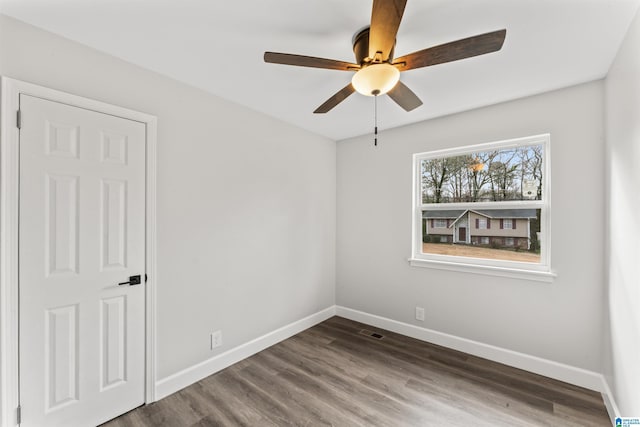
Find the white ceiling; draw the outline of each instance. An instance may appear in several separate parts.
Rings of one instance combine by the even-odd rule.
[[[353,61],[351,38],[356,31],[369,23],[372,1],[366,0],[1,0],[0,12],[228,99],[335,140],[373,132],[373,99],[356,93],[325,115],[312,114],[313,110],[350,81],[350,72],[265,64],[261,57],[266,50]],[[507,28],[506,40],[501,52],[402,73],[401,78],[423,101],[424,105],[408,114],[385,96],[378,100],[379,128],[386,129],[572,85],[604,77],[639,6],[640,0],[408,0],[395,51],[396,57],[428,47],[482,33]]]

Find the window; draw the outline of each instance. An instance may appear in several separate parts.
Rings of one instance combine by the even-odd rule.
[[[434,222],[434,228],[446,228],[447,226],[447,220],[445,219],[435,219]]]
[[[548,280],[552,277],[548,250],[549,210],[549,135],[535,136],[453,149],[414,154],[414,238],[411,265],[461,270]]]

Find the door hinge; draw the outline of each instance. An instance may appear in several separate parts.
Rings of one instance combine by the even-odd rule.
[[[145,284],[148,280],[148,277],[146,273],[144,277],[145,277]]]
[[[21,110],[19,110],[17,111],[16,120],[16,125],[18,129],[21,129]]]
[[[21,406],[18,406],[16,410],[16,420],[17,424],[21,424]]]

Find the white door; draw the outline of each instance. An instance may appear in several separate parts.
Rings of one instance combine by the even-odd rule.
[[[20,401],[22,412],[22,426],[95,426],[144,403],[145,349],[145,127],[142,123],[30,96],[20,95],[21,125],[20,136],[19,322]],[[118,285],[136,274],[142,277],[139,285]]]

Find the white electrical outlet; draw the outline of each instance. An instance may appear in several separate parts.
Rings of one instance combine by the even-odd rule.
[[[222,345],[222,335],[221,331],[216,331],[210,334],[210,349],[212,350]]]
[[[425,309],[421,307],[416,307],[415,310],[415,316],[416,320],[423,321],[425,320]]]

